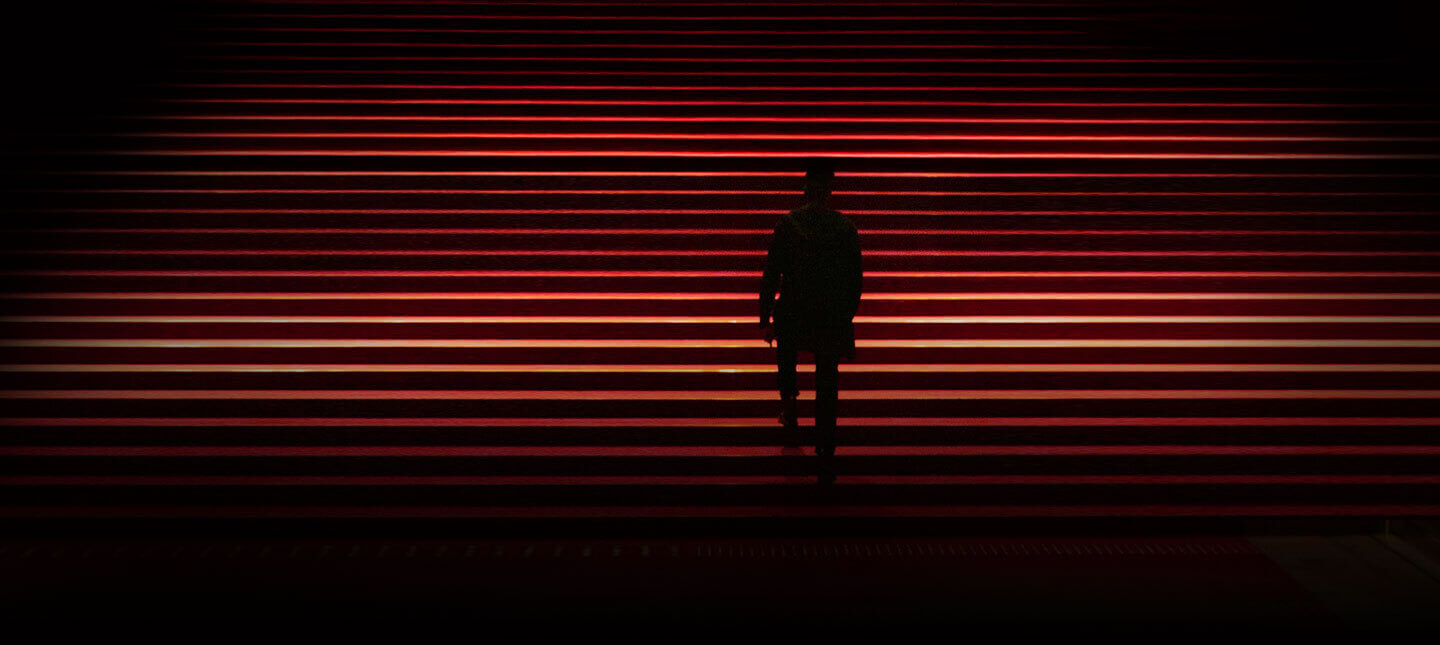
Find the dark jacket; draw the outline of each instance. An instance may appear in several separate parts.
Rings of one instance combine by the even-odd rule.
[[[855,359],[855,344],[853,322],[861,297],[862,267],[858,232],[852,222],[838,212],[823,206],[808,204],[782,217],[775,227],[767,257],[760,294],[760,326],[768,325],[773,314],[777,337],[798,349]],[[777,303],[773,300],[778,289],[781,293]]]

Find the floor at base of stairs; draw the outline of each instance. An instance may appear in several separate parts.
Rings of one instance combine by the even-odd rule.
[[[592,635],[604,632],[665,638],[678,642],[814,635],[867,635],[877,639],[1108,635],[1179,638],[1233,634],[1399,633],[1418,629],[1440,614],[1440,582],[1382,536],[984,538],[779,538],[404,540],[37,540],[0,542],[1,602],[11,619],[40,621],[53,629],[136,626],[240,630],[299,624],[335,631],[385,626],[425,628],[454,623],[493,638]]]

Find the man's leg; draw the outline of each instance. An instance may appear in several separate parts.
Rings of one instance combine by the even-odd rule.
[[[816,370],[816,446],[818,454],[833,454],[835,447],[836,422],[838,403],[838,357],[833,355],[817,354],[815,358]]]
[[[797,399],[798,391],[796,370],[797,360],[797,352],[794,347],[781,338],[777,344],[777,364],[778,388],[782,398],[782,406],[780,421],[792,435],[797,432],[797,420],[798,412]],[[798,445],[798,438],[794,436],[786,437],[786,445]]]

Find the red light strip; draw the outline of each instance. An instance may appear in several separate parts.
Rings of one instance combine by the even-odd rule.
[[[803,72],[779,70],[769,71],[736,71],[718,70],[699,73],[691,71],[597,70],[455,70],[377,69],[363,70],[308,67],[300,70],[257,68],[236,69],[228,68],[192,68],[183,71],[211,74],[377,74],[402,74],[407,76],[431,74],[459,75],[508,76],[518,75],[579,76],[801,76],[809,77],[850,76],[864,77],[873,76],[994,77],[1054,77],[1077,78],[1106,77],[1249,78],[1293,77],[1304,75],[1294,73],[1262,72],[1012,72],[901,71],[887,72],[861,71],[825,71]]]
[[[1440,123],[1434,120],[1283,119],[1155,119],[1133,118],[1096,119],[1074,118],[973,118],[951,117],[806,117],[760,116],[621,116],[467,115],[463,116],[309,115],[152,115],[136,115],[130,118],[160,120],[352,121],[410,121],[589,122],[715,122],[726,123],[749,122],[808,123],[878,123],[977,124],[1000,123],[1031,124],[1093,124],[1116,125],[1138,124],[1259,125],[1336,124],[1379,125]],[[1156,176],[1158,174],[1113,173],[952,173],[939,176]],[[934,173],[842,173],[835,175],[850,177],[877,176],[938,176]],[[731,173],[719,171],[726,176],[800,176],[800,173]],[[1177,176],[1257,176],[1252,174],[1188,173]],[[630,171],[659,176],[673,176],[664,171]],[[577,171],[577,174],[601,173],[606,171]],[[434,174],[446,175],[457,171],[438,171]],[[1342,176],[1379,176],[1347,174]],[[501,171],[468,171],[473,172],[505,172]],[[539,173],[548,171],[516,171]]]
[[[0,477],[0,486],[403,486],[544,486],[611,485],[624,486],[731,485],[769,486],[794,484],[795,476],[773,475],[608,476],[604,475],[557,476],[553,475],[425,476],[397,475],[372,476],[354,475],[231,475],[20,475]],[[845,484],[855,485],[1391,485],[1440,483],[1440,475],[1258,475],[846,475]]]
[[[769,229],[636,228],[222,228],[18,228],[11,231],[30,233],[114,233],[138,234],[159,233],[190,234],[286,234],[441,235],[467,234],[502,235],[765,235],[772,233]],[[1318,236],[1403,236],[1440,235],[1440,230],[1374,230],[1208,229],[867,229],[865,233],[876,235],[967,235],[972,236],[1005,235],[1017,236],[1026,235],[1054,236],[1067,235],[1097,236],[1138,235],[1193,235],[1226,236],[1283,235]]]
[[[791,190],[677,190],[647,189],[625,190],[596,189],[297,189],[251,188],[237,189],[105,188],[58,189],[38,189],[37,192],[55,192],[121,194],[411,194],[500,195],[794,195]],[[914,196],[918,197],[957,196],[983,197],[992,196],[1435,196],[1440,192],[1409,191],[1094,191],[833,191],[834,196]],[[741,232],[751,231],[738,229],[714,229]],[[682,233],[701,229],[675,229]],[[890,229],[898,233],[908,229]]]
[[[50,213],[126,213],[283,214],[307,213],[330,214],[442,214],[499,215],[515,214],[608,215],[751,215],[755,214],[777,216],[782,209],[504,209],[437,209],[417,208],[395,209],[331,208],[115,208],[100,207],[96,208],[42,208],[33,210]],[[1176,215],[1231,216],[1334,216],[1357,215],[1384,216],[1411,215],[1434,215],[1433,210],[1403,211],[1347,210],[1305,211],[1283,210],[1031,210],[917,210],[889,209],[881,210],[847,209],[845,213],[852,216],[919,215],[953,216],[1068,215],[1172,216]]]
[[[207,400],[504,400],[559,401],[771,401],[777,397],[772,390],[686,391],[662,390],[253,390],[69,389],[65,390],[0,390],[0,399]],[[1058,389],[882,390],[842,390],[840,398],[846,400],[1131,400],[1333,399],[1440,400],[1440,390],[1424,389],[1243,389],[1227,390],[1205,389],[1116,389],[1100,390]],[[814,399],[813,393],[801,392],[800,399]],[[1432,446],[1434,453],[1440,455],[1440,446]]]
[[[546,49],[577,48],[613,49],[622,48],[667,49],[679,48],[754,49],[1111,49],[1103,45],[927,44],[822,44],[818,45],[627,43],[465,43],[312,41],[205,41],[183,43],[189,45],[247,46],[378,47],[512,48],[542,48]],[[771,30],[577,29],[448,29],[416,28],[406,29],[298,28],[228,27],[210,31],[348,32],[504,34],[583,35],[686,35],[699,36],[722,35],[769,35],[782,36],[815,35],[833,36],[878,35],[1067,35],[1082,33],[1074,30],[1049,29],[1033,30],[1009,29],[903,30]]]
[[[1210,59],[1188,58],[1172,59],[1150,58],[890,58],[721,58],[677,57],[528,57],[424,56],[302,56],[280,55],[236,55],[214,54],[191,56],[202,59],[247,60],[349,60],[422,61],[445,60],[490,61],[595,62],[671,62],[716,63],[732,62],[749,63],[825,63],[842,64],[869,63],[994,63],[1017,64],[1264,64],[1303,64],[1347,62],[1343,59]]]
[[[157,276],[180,277],[502,277],[698,277],[759,278],[761,271],[652,271],[484,270],[347,270],[335,271],[301,270],[0,270],[0,275],[29,276]],[[1387,271],[1074,271],[868,271],[864,275],[875,277],[949,278],[966,277],[982,278],[999,277],[1048,278],[1104,277],[1127,278],[1186,278],[1193,277],[1248,278],[1419,277],[1440,277],[1440,272]]]
[[[454,256],[619,257],[701,256],[706,257],[762,257],[766,251],[756,250],[715,251],[711,250],[488,250],[481,251],[453,250],[410,251],[406,250],[341,250],[319,249],[257,250],[160,250],[154,249],[130,250],[96,249],[39,250],[21,249],[2,252],[19,255],[139,255],[170,256],[288,256],[297,255],[433,257]],[[885,257],[1232,257],[1425,257],[1440,256],[1440,251],[1390,252],[1340,251],[1031,251],[973,251],[969,250],[925,251],[866,251],[867,255]]]
[[[774,373],[776,368],[769,364],[714,364],[692,365],[660,364],[555,364],[533,365],[498,364],[351,364],[126,364],[0,364],[0,372],[194,373],[295,373],[312,372],[363,373],[410,372],[425,373]],[[1256,363],[1200,364],[932,364],[842,364],[839,371],[851,373],[1202,373],[1223,372],[1367,372],[1440,372],[1440,364],[1262,364]],[[814,372],[814,365],[797,365],[797,371]]]
[[[195,88],[338,89],[449,89],[476,90],[631,90],[654,91],[1019,91],[1100,92],[1153,91],[1176,92],[1214,91],[1263,92],[1321,91],[1337,91],[1364,92],[1396,88],[1313,87],[1237,87],[1191,86],[1178,87],[1120,86],[957,86],[953,85],[933,86],[902,86],[892,85],[870,86],[843,85],[837,86],[701,85],[553,85],[469,84],[394,84],[230,83],[165,83],[157,86]],[[496,47],[511,47],[511,44],[501,44]],[[849,48],[853,45],[838,45]]]
[[[121,149],[84,151],[88,154],[185,157],[198,156],[304,157],[309,156],[360,157],[549,157],[582,158],[590,157],[733,158],[811,158],[817,152],[765,151],[737,152],[711,151],[632,150],[477,150],[451,149],[411,150],[359,150],[337,149],[293,150],[195,150],[179,149],[140,150]],[[846,158],[923,159],[986,159],[1003,158],[1026,159],[1440,159],[1440,155],[1429,154],[1291,153],[1100,153],[1093,152],[1059,153],[937,152],[845,152]]]
[[[775,446],[0,446],[0,456],[206,457],[211,456],[303,457],[668,457],[732,458],[781,456]],[[844,446],[846,457],[888,456],[1112,456],[1236,455],[1249,456],[1274,455],[1440,455],[1440,445],[1335,445],[1313,446],[1235,445],[1135,446],[994,446]]]
[[[1320,504],[1304,505],[1028,505],[938,505],[916,506],[826,504],[813,506],[650,506],[381,506],[370,504],[358,506],[52,506],[0,507],[0,518],[296,518],[487,518],[491,519],[590,518],[694,518],[909,517],[984,518],[1019,517],[1364,517],[1369,518],[1432,517],[1440,514],[1440,505],[1392,504],[1349,505]],[[812,478],[797,477],[795,484],[813,486]],[[837,486],[846,486],[847,478],[842,478]]]
[[[254,233],[283,233],[289,235],[427,235],[769,235],[769,229],[404,229],[398,227],[379,229],[252,229],[248,227],[217,227],[161,229],[71,229],[11,229],[15,232],[32,233],[187,233],[221,233],[225,235],[250,235]],[[1291,235],[1345,236],[1440,235],[1440,230],[1372,230],[1212,229],[864,229],[871,235],[1050,235],[1211,235],[1220,236]]]
[[[160,103],[300,104],[383,105],[525,105],[688,106],[969,106],[1030,107],[1184,107],[1312,108],[1387,107],[1432,107],[1424,104],[1396,103],[1239,102],[1194,102],[1056,101],[856,100],[641,100],[521,99],[315,99],[157,97],[149,100]]]
[[[312,323],[372,323],[405,324],[460,323],[493,324],[714,324],[756,324],[752,316],[548,316],[503,315],[499,316],[376,316],[226,315],[0,315],[0,322],[109,323],[279,323],[291,324]],[[945,316],[861,316],[854,317],[855,323],[894,324],[1083,324],[1106,323],[1161,324],[1192,323],[1298,323],[1440,323],[1440,316],[1411,316],[1231,315],[1200,316],[1188,315],[1095,316],[971,315]]]
[[[447,19],[524,20],[580,20],[613,21],[643,20],[652,21],[682,21],[686,22],[720,20],[745,21],[796,21],[813,22],[835,20],[849,20],[860,21],[889,20],[911,22],[952,21],[1093,21],[1101,18],[1089,16],[989,16],[926,15],[918,19],[914,15],[848,16],[820,15],[788,16],[762,15],[723,15],[719,16],[651,15],[646,16],[628,15],[517,15],[495,14],[365,14],[361,13],[321,14],[284,13],[278,14],[256,13],[219,13],[214,16],[224,18],[250,18],[365,19]]]
[[[572,139],[713,140],[816,140],[936,141],[1208,141],[1261,142],[1318,142],[1363,141],[1368,142],[1435,141],[1440,139],[1435,137],[1300,136],[1126,135],[993,135],[932,133],[922,134],[819,134],[751,133],[644,133],[634,132],[612,133],[507,133],[503,132],[481,133],[375,132],[352,133],[342,132],[285,132],[279,133],[243,132],[133,132],[124,136],[163,138],[280,138],[433,139]]]
[[[603,171],[587,170],[565,171],[515,171],[493,170],[461,171],[404,171],[382,170],[343,171],[339,170],[312,171],[290,170],[65,170],[52,172],[62,174],[142,176],[338,176],[535,177],[768,177],[803,178],[803,173],[789,172],[729,171]],[[858,178],[977,178],[1309,178],[1440,177],[1440,173],[1126,173],[1030,173],[978,172],[838,172],[835,177]],[[143,209],[150,212],[254,212],[249,209]],[[334,212],[391,212],[386,209],[359,209]],[[295,119],[308,118],[327,119],[331,117],[297,117],[281,116],[256,118]],[[515,212],[466,209],[462,211],[445,210],[440,212]],[[1336,211],[1293,211],[1308,214],[1322,214]],[[417,209],[406,212],[437,212],[431,209]],[[1185,214],[1209,211],[1167,211]],[[1071,211],[1044,211],[1051,214]],[[1269,211],[1243,211],[1263,214]],[[1108,211],[1122,213],[1145,211]],[[559,119],[572,120],[567,117],[555,117]],[[411,117],[392,117],[405,120]],[[1388,123],[1413,123],[1403,121]]]
[[[370,418],[358,417],[41,417],[37,418],[0,418],[0,426],[70,427],[74,426],[125,427],[155,426],[160,427],[408,427],[422,432],[434,427],[590,427],[623,428],[628,427],[775,428],[775,417],[755,418],[666,418],[652,417],[630,418],[569,417],[555,418],[515,417],[487,418],[405,417]],[[1243,427],[1352,427],[1407,427],[1440,425],[1439,417],[895,417],[843,417],[844,426],[863,427],[945,427],[960,432],[969,427]]]
[[[792,1],[770,2],[759,0],[752,2],[710,2],[682,0],[675,2],[628,0],[624,2],[543,0],[505,0],[501,5],[580,6],[617,6],[628,7],[643,6],[666,7],[722,6],[735,7],[762,6],[784,7],[795,6],[849,6],[874,7],[874,2],[816,2]],[[954,7],[959,6],[1036,7],[1063,7],[1068,8],[1087,7],[1084,3],[1066,2],[990,2],[967,0],[950,2],[944,1],[921,1],[887,0],[886,6]],[[301,5],[317,4],[402,5],[453,5],[474,6],[474,0],[252,0],[258,4]]]
[[[0,339],[0,347],[97,347],[204,348],[234,347],[249,348],[365,348],[388,347],[491,348],[642,348],[649,349],[752,348],[761,347],[759,339],[366,339],[307,339],[271,338],[239,339],[149,338],[143,339]],[[1421,348],[1440,347],[1440,339],[1381,340],[1377,339],[1262,339],[1240,338],[1196,339],[1043,339],[857,339],[857,347],[922,348],[1091,348],[1264,347],[1321,348],[1352,347],[1385,348]],[[773,398],[774,392],[764,395]]]
[[[756,295],[748,292],[668,292],[658,293],[636,292],[13,292],[0,294],[0,298],[19,299],[176,300],[458,300],[604,300],[672,300],[753,301]],[[1121,292],[1099,293],[1037,292],[1003,293],[999,292],[905,292],[901,293],[865,293],[861,299],[868,301],[890,301],[957,300],[961,301],[1064,300],[1102,301],[1191,300],[1440,300],[1440,292],[1372,293],[1366,292],[1340,293],[1315,292],[1297,293],[1265,292],[1206,293],[1200,292]]]

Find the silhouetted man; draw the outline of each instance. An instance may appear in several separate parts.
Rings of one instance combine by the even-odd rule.
[[[831,462],[834,453],[838,390],[838,363],[841,357],[854,360],[855,348],[853,321],[861,298],[861,254],[857,230],[848,219],[828,206],[834,162],[822,159],[812,161],[806,173],[805,195],[807,203],[784,216],[775,227],[766,262],[760,294],[760,323],[766,343],[778,339],[777,354],[778,381],[782,402],[781,422],[792,432],[797,429],[796,382],[797,351],[802,350],[813,353],[816,367],[816,453],[820,458],[819,483],[830,484],[834,478]]]

